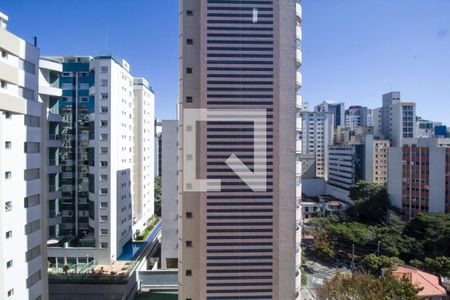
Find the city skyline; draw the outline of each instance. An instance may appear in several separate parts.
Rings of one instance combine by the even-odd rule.
[[[327,99],[334,99],[339,102],[345,102],[346,106],[358,104],[372,108],[381,107],[381,95],[391,91],[401,91],[403,100],[417,102],[417,116],[450,124],[450,116],[443,110],[438,109],[450,95],[450,88],[446,83],[450,78],[446,71],[450,66],[450,36],[445,13],[450,7],[450,2],[436,0],[427,2],[427,6],[423,6],[422,2],[414,0],[405,5],[405,1],[357,1],[353,0],[334,2],[319,0],[315,1],[303,1],[303,11],[305,12],[303,54],[306,63],[303,68],[304,88],[302,92],[304,101],[313,106]],[[126,7],[127,15],[121,13],[124,6],[120,1],[108,1],[109,8],[105,10],[102,1],[93,1],[85,11],[82,3],[72,3],[73,9],[79,9],[83,14],[57,14],[59,9],[64,9],[64,3],[56,1],[48,1],[44,3],[20,1],[5,1],[0,9],[12,17],[10,23],[16,33],[29,41],[37,35],[42,55],[58,55],[66,53],[101,54],[107,51],[118,57],[126,57],[133,67],[132,74],[141,74],[148,79],[156,94],[156,114],[159,119],[175,119],[178,90],[178,1],[167,1],[160,3],[139,0]],[[149,39],[136,39],[135,30],[152,37]],[[45,16],[51,17],[54,22],[39,22]],[[105,11],[102,15],[97,15],[98,10]],[[92,20],[96,20],[96,27],[92,27]],[[433,18],[420,18],[432,14]],[[127,49],[121,45],[133,45]],[[74,44],[71,40],[84,42]],[[70,30],[71,36],[64,34]],[[375,9],[379,13],[371,14]],[[116,25],[119,19],[120,26]]]

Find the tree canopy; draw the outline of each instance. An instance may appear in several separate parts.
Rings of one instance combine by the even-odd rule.
[[[343,274],[338,273],[338,274],[328,281],[325,284],[318,292],[319,299],[336,300],[413,300],[417,299],[416,295],[421,289],[417,288],[409,281],[405,278],[400,280],[388,273],[384,276],[378,278],[372,275],[363,273]]]

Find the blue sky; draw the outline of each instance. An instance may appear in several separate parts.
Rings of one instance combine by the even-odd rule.
[[[450,123],[450,0],[303,0],[303,98],[313,106],[325,99],[335,99],[348,105],[359,104],[371,107],[381,106],[381,94],[394,90],[402,91],[402,100],[416,101],[418,114],[428,119]],[[178,0],[98,0],[80,1],[46,0],[1,0],[0,10],[10,15],[9,30],[30,41],[36,34],[42,55],[60,55],[67,54],[96,55],[104,53],[105,49],[114,56],[125,58],[131,64],[132,74],[146,77],[155,90],[157,117],[165,119],[175,117],[178,86]]]

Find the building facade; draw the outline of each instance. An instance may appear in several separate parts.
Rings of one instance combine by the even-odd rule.
[[[350,130],[355,130],[359,127],[363,127],[372,126],[372,111],[366,107],[358,106],[351,106],[346,110],[345,111],[345,127],[352,129]]]
[[[333,114],[325,112],[302,112],[301,115],[303,124],[300,138],[302,142],[303,154],[314,155],[314,160],[312,164],[307,163],[311,160],[303,161],[302,170],[303,177],[320,177],[326,180],[328,179],[328,146],[333,145],[333,135],[334,131],[333,122]]]
[[[390,143],[388,140],[382,140],[375,138],[373,134],[368,134],[365,136],[364,147],[364,161],[363,165],[364,175],[364,180],[374,183],[382,185],[387,183],[388,175],[388,158]]]
[[[38,96],[38,77],[39,49],[6,30],[6,24],[8,17],[0,12],[0,144],[0,198],[2,202],[2,208],[0,212],[0,229],[1,233],[0,244],[0,299],[26,299],[35,300],[48,298],[46,248],[47,222],[46,218],[47,198],[42,186],[46,181],[46,171],[41,162],[46,152],[43,146],[42,127],[44,126],[43,105]]]
[[[221,2],[202,0],[182,0],[180,12],[180,92],[180,181],[181,197],[179,203],[179,299],[298,299],[300,295],[300,230],[296,225],[296,205],[301,216],[301,209],[296,200],[296,183],[301,192],[300,183],[296,181],[295,144],[297,109],[301,107],[295,92],[301,85],[301,73],[297,71],[301,63],[301,5],[294,0]],[[261,131],[261,124],[239,120],[237,115],[227,120],[202,122],[197,126],[198,134],[196,150],[189,150],[194,141],[184,139],[193,126],[185,124],[189,109],[208,109],[209,113],[216,109],[235,110],[239,112],[258,109],[267,111],[266,131]],[[267,160],[265,178],[254,178],[266,183],[266,188],[262,191],[253,189],[224,162],[233,154],[244,161],[245,166],[255,167],[255,173],[260,159]],[[190,171],[183,166],[190,165],[199,172],[197,178],[222,180],[220,190],[210,190],[190,191],[193,184],[184,174]],[[254,145],[254,138],[267,139],[264,143]],[[263,151],[265,157],[251,155]],[[296,128],[301,127],[300,119]],[[257,132],[263,132],[262,138]]]
[[[416,125],[416,104],[412,102],[401,102],[400,97],[400,92],[391,92],[383,95],[382,100],[383,105],[381,109],[381,130],[384,138],[390,140],[392,146],[401,146],[404,139],[416,138],[417,134]]]
[[[49,83],[53,88],[40,89],[41,97],[47,99],[48,166],[50,170],[48,176],[49,218],[48,234],[49,261],[57,266],[88,263],[93,260],[101,264],[107,264],[119,258],[126,243],[133,237],[133,225],[146,221],[153,213],[153,161],[151,155],[153,148],[153,139],[154,97],[145,80],[132,77],[127,61],[120,61],[108,56],[94,57],[84,56],[64,56],[41,59],[41,74],[50,78]]]
[[[389,150],[389,170],[388,191],[392,204],[401,210],[403,219],[408,220],[413,219],[419,212],[441,212],[450,213],[450,191],[449,186],[450,178],[449,174],[450,156],[450,139],[446,138],[442,139],[434,139],[426,138],[424,139],[415,139],[405,140],[403,147],[394,147]]]
[[[163,269],[170,268],[178,268],[178,236],[177,232],[178,224],[178,189],[177,185],[178,177],[178,120],[162,120],[161,145],[162,170],[161,179],[161,225],[162,229],[161,248],[161,264]]]
[[[345,127],[345,105],[343,102],[337,103],[336,101],[330,100],[325,100],[324,102],[320,104],[315,107],[315,111],[320,112],[328,112],[334,115],[334,130],[338,127]]]
[[[364,144],[343,144],[341,145],[335,145],[329,146],[328,173],[328,184],[344,190],[349,190],[352,185],[363,179],[364,173],[363,163],[364,161]]]

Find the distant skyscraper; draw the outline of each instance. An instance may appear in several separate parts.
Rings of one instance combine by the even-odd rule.
[[[345,126],[345,104],[341,102],[342,103],[338,103],[332,100],[327,100],[315,107],[315,111],[322,112],[328,112],[334,115],[334,128],[336,129],[338,126],[343,127]]]
[[[403,219],[408,220],[415,217],[419,212],[441,212],[450,213],[450,139],[446,138],[442,139],[426,138],[422,139],[405,139],[403,147],[394,147],[389,150],[389,162],[388,191],[392,204],[401,210]]]
[[[301,134],[302,132],[301,138],[303,146],[303,153],[309,155],[314,155],[314,160],[310,161],[303,161],[303,177],[320,177],[326,180],[328,179],[328,146],[333,145],[333,135],[334,131],[333,124],[334,115],[326,112],[303,112],[301,113],[303,124]]]
[[[153,164],[154,96],[145,80],[131,76],[128,63],[124,60],[118,61],[111,57],[66,56],[41,59],[40,72],[42,79],[40,94],[47,106],[48,162],[48,204],[49,261],[58,267],[95,260],[101,264],[107,264],[119,258],[125,245],[132,237],[134,224],[142,224],[153,215]]]
[[[381,109],[381,130],[385,139],[389,139],[394,147],[402,145],[403,139],[412,138],[416,138],[416,105],[412,102],[401,102],[400,97],[400,92],[391,92],[383,95],[382,101],[383,105]]]
[[[301,98],[294,92],[301,87],[301,73],[297,70],[301,63],[301,5],[293,0],[265,1],[232,1],[182,0],[180,15],[180,59],[181,63],[180,124],[180,187],[182,194],[179,203],[179,299],[275,299],[284,300],[300,298],[300,226],[295,222],[302,210],[296,200],[296,183],[301,196],[300,181],[296,182],[295,143],[297,109],[301,108]],[[189,191],[193,184],[185,178],[188,171],[184,166],[192,163],[198,179],[221,179],[221,190]],[[208,113],[196,110],[199,115],[218,115],[224,118],[218,121],[204,121],[196,126],[186,124],[186,118],[194,114],[191,109],[208,109]],[[252,168],[244,175],[235,173],[227,161],[233,153],[244,162],[240,169]],[[256,109],[265,110],[267,121],[242,121],[245,115]],[[266,183],[264,189],[250,189],[251,182]],[[197,141],[187,140],[186,133],[198,131]],[[221,114],[217,110],[235,109],[235,114]],[[267,174],[262,177],[251,175],[258,171]],[[300,117],[296,127],[301,129]]]
[[[371,126],[372,120],[372,114],[371,110],[366,107],[358,106],[350,106],[349,109],[345,110],[345,127],[352,129],[350,130],[355,130],[359,127],[364,127]]]
[[[43,105],[38,96],[38,79],[39,49],[6,30],[6,24],[8,17],[0,12],[0,152],[0,198],[2,206],[0,212],[0,299],[19,299],[24,300],[47,299],[47,270],[46,247],[47,223],[45,211],[47,206],[47,196],[42,187],[46,181],[47,173],[41,162],[45,157],[44,141],[42,134],[44,123]]]

